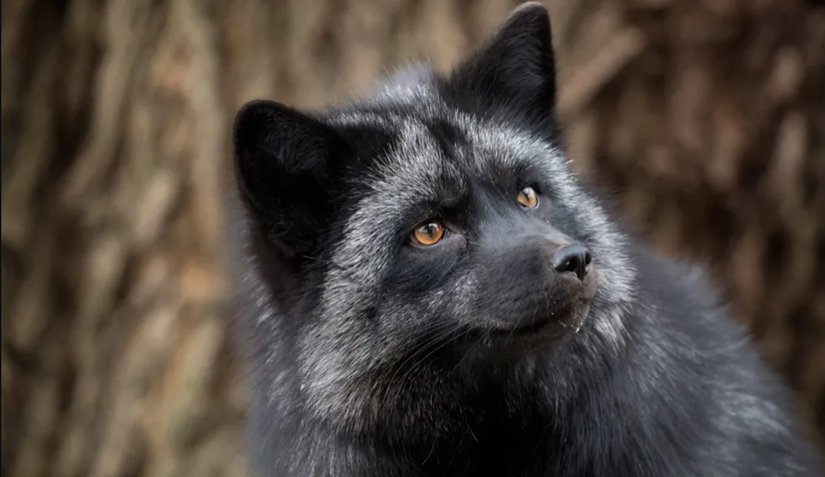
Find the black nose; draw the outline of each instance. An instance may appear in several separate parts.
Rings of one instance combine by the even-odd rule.
[[[588,266],[591,262],[592,258],[588,249],[581,245],[577,244],[573,244],[562,247],[555,252],[552,259],[553,265],[556,270],[560,272],[573,272],[581,281],[585,277],[588,271]]]

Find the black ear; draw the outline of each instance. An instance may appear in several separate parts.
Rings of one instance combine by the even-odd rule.
[[[466,60],[454,69],[447,81],[447,87],[453,95],[457,95],[464,101],[470,101],[493,113],[525,113],[534,120],[551,118],[555,114],[556,90],[556,75],[549,14],[545,7],[537,2],[530,2],[518,6],[484,45]]]
[[[246,104],[237,114],[233,129],[233,142],[236,178],[241,196],[256,221],[260,224],[272,245],[288,258],[309,254],[317,243],[320,231],[331,210],[330,184],[336,156],[346,153],[347,145],[343,138],[330,126],[301,112],[274,101],[258,100]]]

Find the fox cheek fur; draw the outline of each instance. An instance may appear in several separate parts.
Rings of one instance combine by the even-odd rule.
[[[815,477],[820,462],[793,421],[787,389],[764,365],[740,326],[730,319],[702,280],[684,272],[688,269],[653,253],[624,233],[591,187],[570,170],[556,116],[556,73],[548,13],[535,1],[517,8],[483,46],[445,75],[418,64],[381,81],[366,98],[318,111],[301,111],[267,99],[250,102],[237,114],[233,131],[237,200],[230,216],[229,236],[234,247],[240,335],[254,390],[247,424],[254,471],[263,477],[365,476],[682,477],[702,476]],[[425,245],[415,240],[419,228],[440,231]]]

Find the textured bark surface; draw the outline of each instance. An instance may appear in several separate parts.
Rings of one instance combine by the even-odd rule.
[[[428,56],[438,68],[446,68],[496,27],[517,0],[264,1],[260,0],[6,0],[2,4],[2,476],[19,477],[244,476],[242,426],[248,393],[226,330],[231,311],[223,260],[220,197],[228,179],[228,132],[234,112],[247,99],[270,96],[300,106],[317,106],[363,91],[383,69]],[[711,265],[740,317],[750,323],[770,359],[799,392],[799,414],[825,437],[825,87],[825,8],[821,2],[797,0],[549,0],[561,70],[561,112],[576,166],[611,187],[631,219],[649,232],[651,243],[670,254],[699,257]]]

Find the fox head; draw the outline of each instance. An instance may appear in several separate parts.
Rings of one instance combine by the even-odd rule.
[[[250,102],[239,111],[234,126],[235,173],[246,220],[242,225],[252,268],[244,277],[258,351],[274,368],[262,382],[273,396],[290,391],[316,419],[351,433],[380,430],[390,435],[439,429],[440,416],[450,412],[482,383],[494,385],[515,399],[535,384],[535,373],[557,373],[558,383],[575,374],[588,341],[617,342],[623,334],[622,307],[632,295],[634,272],[625,252],[624,237],[570,167],[556,115],[556,72],[549,17],[542,5],[530,2],[516,9],[486,43],[446,74],[419,65],[382,81],[367,97],[320,111],[302,111],[268,99]],[[550,368],[535,366],[536,360],[554,360]]]

